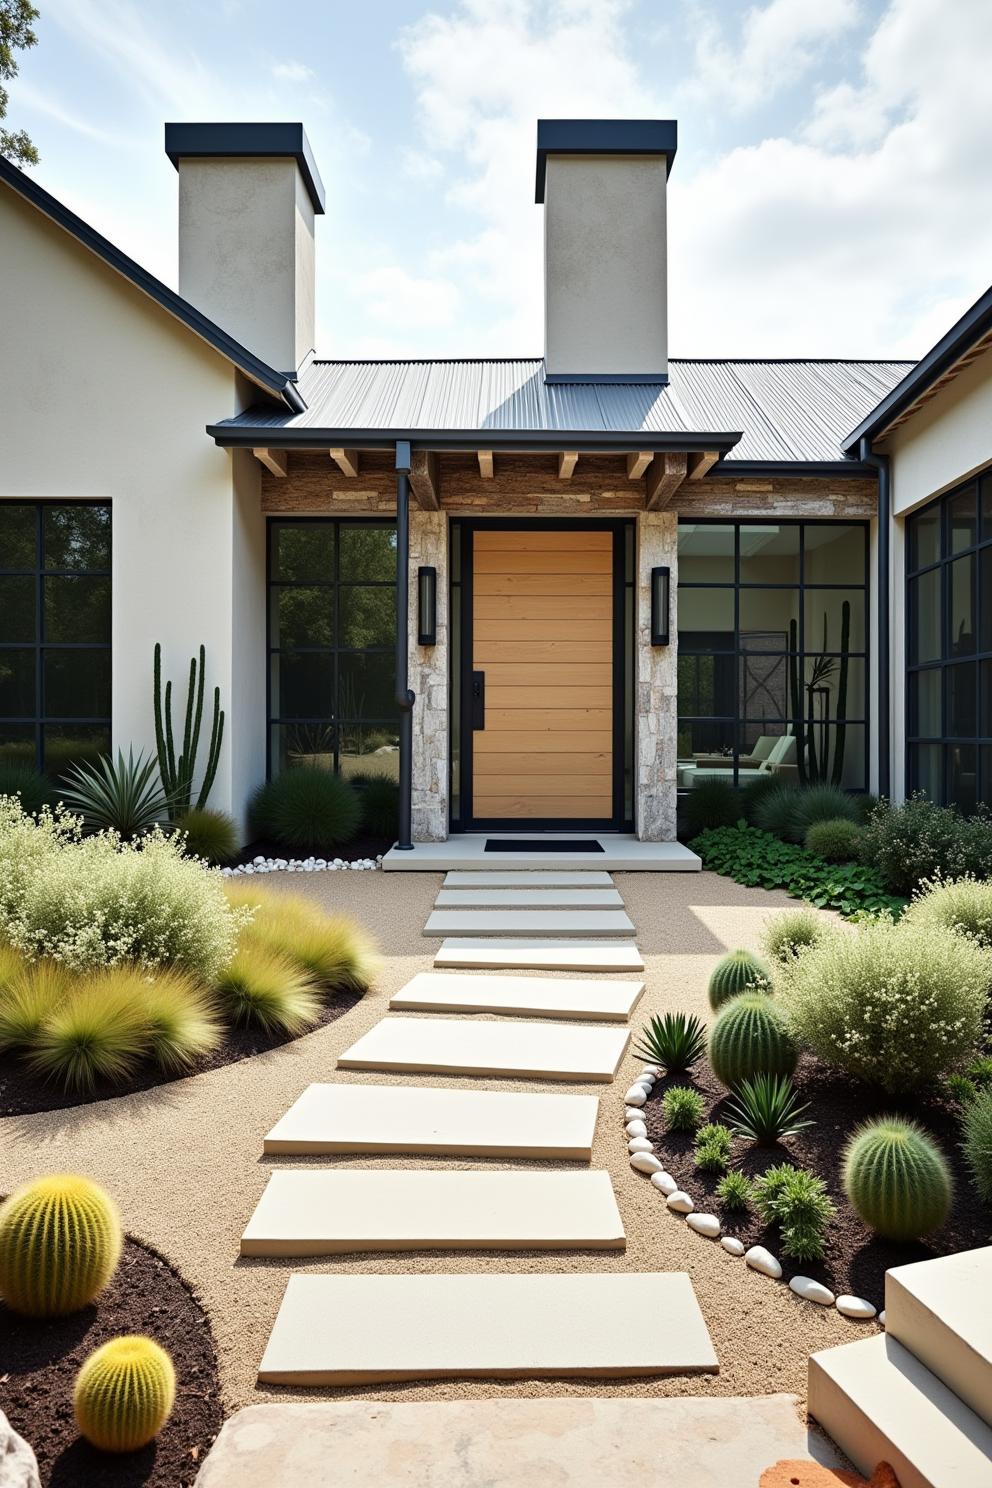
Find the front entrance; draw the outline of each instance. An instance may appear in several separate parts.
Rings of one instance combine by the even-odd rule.
[[[461,824],[462,829],[619,830],[624,824],[624,696],[625,536],[623,523],[591,522],[463,525],[461,540]]]

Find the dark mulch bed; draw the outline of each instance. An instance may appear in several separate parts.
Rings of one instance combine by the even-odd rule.
[[[764,1244],[781,1262],[786,1280],[799,1273],[822,1281],[838,1294],[853,1293],[883,1307],[885,1271],[894,1266],[987,1245],[992,1231],[992,1211],[980,1202],[959,1153],[960,1129],[954,1105],[931,1092],[897,1100],[829,1071],[812,1057],[804,1056],[794,1077],[797,1090],[811,1105],[804,1115],[817,1123],[783,1144],[761,1148],[736,1139],[731,1164],[754,1176],[783,1161],[811,1169],[824,1180],[838,1212],[829,1226],[825,1261],[796,1263],[782,1254],[780,1235],[775,1227],[765,1227],[753,1213],[724,1213],[714,1193],[720,1176],[701,1172],[693,1165],[693,1138],[668,1132],[661,1113],[661,1098],[669,1084],[691,1084],[707,1098],[708,1121],[725,1121],[729,1096],[709,1069],[701,1063],[693,1076],[658,1080],[643,1111],[649,1137],[666,1169],[693,1198],[696,1208],[718,1214],[727,1233],[738,1237],[747,1245]],[[949,1223],[926,1243],[901,1244],[878,1239],[848,1207],[840,1183],[841,1154],[851,1130],[868,1118],[896,1113],[919,1122],[936,1140],[950,1161],[955,1179],[955,1195]]]
[[[395,839],[369,836],[354,838],[349,844],[332,847],[290,848],[270,840],[260,839],[245,845],[229,866],[249,865],[257,855],[269,858],[303,861],[310,857],[322,858],[329,862],[339,858],[348,863],[367,858],[374,860],[391,848]]]
[[[21,1318],[0,1305],[0,1407],[35,1451],[44,1488],[189,1488],[223,1421],[216,1354],[208,1320],[183,1280],[161,1256],[133,1240],[126,1241],[118,1272],[98,1302],[67,1318],[44,1321]],[[117,1455],[98,1452],[78,1436],[71,1404],[74,1379],[85,1358],[97,1347],[118,1334],[147,1333],[170,1352],[178,1374],[175,1411],[156,1441],[135,1454]]]
[[[151,1064],[141,1067],[126,1085],[101,1082],[92,1090],[83,1094],[67,1092],[61,1084],[41,1078],[32,1072],[13,1054],[0,1054],[0,1117],[74,1107],[141,1091],[249,1058],[292,1041],[289,1036],[267,1032],[256,1026],[230,1027],[223,1042],[214,1053],[198,1061],[190,1070],[179,1076],[164,1072]],[[339,991],[327,997],[317,1028],[335,1021],[361,999],[361,992]]]

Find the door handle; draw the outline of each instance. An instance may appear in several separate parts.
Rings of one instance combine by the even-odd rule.
[[[485,730],[485,671],[473,671],[471,675],[471,702],[472,730]]]

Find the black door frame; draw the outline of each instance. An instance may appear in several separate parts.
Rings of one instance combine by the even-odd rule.
[[[459,817],[451,819],[452,832],[548,832],[563,833],[579,831],[618,832],[630,829],[630,821],[625,819],[625,744],[627,713],[633,700],[625,694],[625,535],[632,522],[622,518],[523,518],[464,519],[461,523],[461,553],[460,766]],[[473,715],[472,682],[474,647],[473,603],[474,533],[478,530],[506,530],[525,531],[577,530],[610,531],[613,535],[612,591],[613,697],[612,742],[612,815],[608,818],[476,818],[473,813]]]

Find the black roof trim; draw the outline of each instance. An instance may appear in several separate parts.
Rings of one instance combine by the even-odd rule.
[[[249,123],[165,123],[165,152],[176,168],[181,158],[230,157],[290,157],[295,159],[316,213],[323,214],[325,209],[325,192],[303,124],[299,122]]]
[[[543,203],[545,198],[546,165],[548,154],[593,155],[664,155],[666,159],[666,174],[670,174],[677,147],[677,122],[673,120],[560,120],[540,119],[537,123],[536,203]]]
[[[33,179],[0,156],[0,180],[13,188],[17,193],[189,328],[257,384],[283,399],[293,412],[303,412],[307,406],[295,385],[295,375],[278,371],[262,361],[184,299],[143,268],[42,188]]]
[[[719,463],[709,472],[709,476],[744,479],[782,476],[799,477],[876,477],[877,473],[873,467],[853,459],[843,459],[835,461],[817,461],[801,460],[785,461],[731,460]]]
[[[852,432],[841,443],[845,452],[856,453],[862,439],[876,434],[908,407],[935,382],[980,339],[992,329],[992,287],[990,287]]]
[[[399,441],[409,441],[414,448],[422,450],[472,451],[491,448],[522,452],[568,450],[590,453],[609,453],[615,450],[698,451],[718,450],[722,455],[735,446],[742,437],[742,432],[651,432],[544,430],[517,431],[502,429],[446,430],[417,429],[299,428],[238,421],[251,416],[251,408],[242,415],[207,426],[207,433],[222,447],[270,447],[280,449],[325,449],[332,445],[365,448],[391,448]]]

